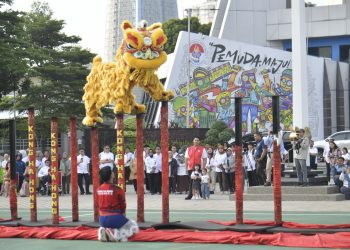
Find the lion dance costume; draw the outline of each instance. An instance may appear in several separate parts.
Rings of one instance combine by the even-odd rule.
[[[114,113],[137,114],[145,113],[145,106],[136,103],[132,90],[134,86],[139,86],[149,93],[155,101],[168,101],[174,97],[172,91],[165,91],[163,86],[155,72],[167,59],[167,55],[163,50],[164,44],[168,41],[159,22],[149,26],[143,20],[136,30],[129,21],[124,21],[121,26],[124,33],[124,39],[116,54],[116,62],[107,63],[103,63],[100,56],[94,57],[91,71],[87,78],[87,82],[84,88],[85,92],[83,98],[85,104],[86,116],[82,123],[87,126],[95,126],[97,122],[103,123],[101,108],[110,104],[115,104]]]

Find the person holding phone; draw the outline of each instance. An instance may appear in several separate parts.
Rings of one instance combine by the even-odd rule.
[[[86,193],[87,194],[91,194],[91,192],[89,190],[90,181],[89,166],[90,162],[90,158],[85,155],[85,150],[81,148],[79,151],[79,155],[77,157],[77,161],[78,165],[77,169],[78,177],[78,185],[80,190],[80,194],[83,195]],[[84,177],[85,185],[85,189],[84,191],[83,183],[83,179]]]

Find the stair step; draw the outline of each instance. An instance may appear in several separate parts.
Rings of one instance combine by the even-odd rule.
[[[282,201],[341,201],[345,200],[345,196],[340,193],[336,193],[338,194],[292,194],[282,195]],[[273,201],[275,197],[271,194],[244,194],[244,201]],[[230,201],[231,200],[235,200],[235,195],[233,194],[229,196]]]
[[[309,186],[305,187],[291,186],[282,186],[282,195],[293,194],[316,194],[339,194],[339,192],[338,187],[334,186]],[[262,186],[255,186],[253,187],[248,187],[247,192],[247,194],[273,194],[273,187],[271,186],[266,187]]]
[[[326,177],[321,177],[317,176],[317,177],[310,178],[308,179],[310,187],[311,186],[327,186],[328,184],[328,178]],[[297,186],[298,184],[298,178],[293,178],[287,177],[289,178],[283,177],[282,178],[282,186]]]

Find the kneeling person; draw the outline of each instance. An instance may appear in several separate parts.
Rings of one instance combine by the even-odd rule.
[[[98,239],[101,241],[125,241],[139,230],[137,224],[133,221],[125,217],[126,204],[125,199],[125,194],[123,190],[113,184],[114,174],[110,167],[103,167],[100,171],[100,179],[103,184],[99,188],[97,192],[99,205],[99,212],[100,216],[99,220],[100,224],[100,227],[98,231]]]

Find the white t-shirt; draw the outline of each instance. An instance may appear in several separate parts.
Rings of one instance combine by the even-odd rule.
[[[215,158],[213,157],[211,158],[207,158],[206,166],[205,166],[208,170],[208,172],[211,168],[211,170],[215,170],[215,168],[214,164]]]
[[[247,170],[247,171],[251,171],[256,169],[256,163],[255,161],[253,152],[248,150],[249,151],[245,154],[244,155],[244,166],[246,166]]]
[[[46,166],[41,167],[38,173],[38,177],[41,177],[49,175],[48,174],[48,172],[50,168],[49,167],[45,165]]]
[[[203,159],[207,158],[207,153],[205,149],[204,148],[202,154],[201,158]],[[189,158],[188,152],[188,148],[187,147],[185,154],[185,158]]]
[[[214,166],[216,167],[215,170],[217,172],[223,172],[223,170],[218,166],[223,165],[224,168],[226,164],[227,166],[227,154],[225,153],[222,154],[218,153],[215,155],[214,162]]]
[[[186,168],[185,163],[179,163],[177,171],[177,175],[179,176],[183,176],[187,175],[186,170]]]
[[[43,166],[42,161],[39,161],[37,158],[36,161],[36,168],[39,169]]]
[[[29,163],[29,156],[24,156],[26,157],[22,158],[22,161],[26,164],[28,161]]]
[[[162,155],[160,154],[155,154],[154,153],[153,158],[155,158],[156,162],[156,164],[158,172],[161,172],[162,170]]]
[[[326,162],[329,163],[330,163],[330,160],[328,156],[329,154],[330,148],[329,143],[326,143],[325,148],[324,146],[323,156]]]
[[[3,160],[1,164],[2,169],[3,168],[6,168],[7,162],[7,160]]]
[[[317,157],[318,151],[317,147],[313,146],[311,149],[309,146],[309,154],[316,154],[315,163],[316,165],[317,163]]]
[[[125,167],[130,167],[131,162],[134,158],[134,154],[130,152],[125,154],[124,155],[124,163]]]
[[[85,155],[84,156],[78,155],[77,157],[77,161],[78,165],[77,172],[79,174],[88,174],[89,172],[88,166],[90,162],[90,158]]]
[[[113,171],[113,166],[114,154],[112,152],[108,152],[108,153],[103,151],[103,152],[100,153],[99,156],[100,161],[105,160],[112,160],[112,162],[108,163],[103,163],[99,164],[99,168],[102,169],[104,167],[109,166]]]
[[[148,156],[145,161],[146,171],[148,174],[153,173],[158,173],[157,164],[157,162],[153,154],[153,157]]]
[[[202,175],[201,177],[201,181],[202,185],[204,183],[209,183],[209,176],[207,173],[206,175]]]
[[[45,157],[42,158],[42,162],[41,166],[45,166],[45,161],[48,159]]]

